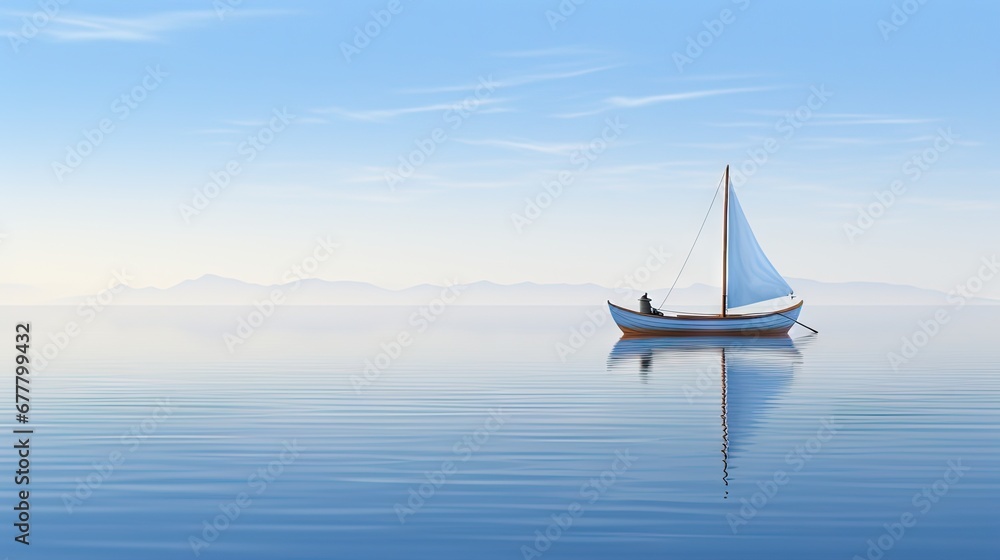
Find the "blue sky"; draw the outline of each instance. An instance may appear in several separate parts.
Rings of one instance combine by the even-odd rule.
[[[342,243],[338,254],[315,275],[395,287],[458,280],[614,283],[644,261],[650,247],[664,247],[674,258],[651,282],[650,289],[669,285],[700,223],[725,164],[754,170],[737,189],[762,246],[785,276],[831,281],[871,280],[947,289],[976,272],[980,258],[997,251],[996,108],[1000,43],[993,28],[1000,7],[990,2],[711,2],[404,2],[132,2],[113,7],[109,3],[53,0],[2,4],[0,60],[3,76],[0,147],[4,200],[0,210],[0,284],[29,284],[61,294],[91,293],[105,286],[114,268],[127,268],[138,286],[168,286],[209,272],[269,284],[327,234]],[[718,278],[718,220],[712,220],[681,285]],[[194,204],[231,161],[240,169],[196,215],[181,209]],[[543,202],[562,172],[562,190],[540,214],[525,224],[527,200]],[[878,217],[857,232],[859,210],[875,204]],[[890,205],[882,204],[873,193],[889,190],[901,186]],[[1000,298],[1000,286],[987,285],[982,294]],[[748,164],[767,147],[766,162]],[[68,150],[91,152],[77,162]],[[408,157],[419,165],[398,167]]]

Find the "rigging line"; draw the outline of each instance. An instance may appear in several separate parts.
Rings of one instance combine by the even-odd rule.
[[[793,321],[793,322],[802,326],[816,334],[818,334],[818,331],[790,317],[779,312],[775,313],[779,315]]]
[[[719,182],[717,189],[707,212],[699,229],[695,239],[685,259],[684,260],[676,278],[667,293],[661,305],[657,309],[662,309],[677,283],[691,255],[702,232],[716,200],[717,200],[725,175],[723,175]]]

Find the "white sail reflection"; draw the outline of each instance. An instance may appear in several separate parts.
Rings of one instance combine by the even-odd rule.
[[[649,337],[645,338],[622,338],[615,344],[608,356],[608,369],[636,369],[644,380],[655,370],[667,374],[671,371],[690,370],[692,363],[716,363],[719,380],[723,467],[722,479],[725,486],[729,484],[729,468],[736,454],[749,450],[755,428],[764,421],[769,410],[777,406],[782,396],[791,384],[797,366],[802,363],[802,355],[790,337],[739,339],[728,337],[699,337],[695,338]]]

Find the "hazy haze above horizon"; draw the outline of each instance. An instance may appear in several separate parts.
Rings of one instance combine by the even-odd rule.
[[[138,2],[117,6],[79,0],[65,5],[29,38],[22,29],[39,7],[34,3],[6,4],[0,12],[0,65],[12,83],[0,95],[7,108],[0,145],[5,203],[0,211],[0,285],[27,285],[56,297],[97,292],[121,269],[128,270],[134,287],[167,287],[207,273],[274,285],[330,238],[337,246],[309,277],[367,282],[390,288],[459,281],[615,284],[647,264],[652,253],[671,255],[645,276],[649,289],[669,287],[697,231],[726,163],[753,172],[739,177],[736,191],[760,242],[782,275],[828,282],[871,281],[948,291],[973,276],[996,251],[997,223],[995,102],[1000,41],[992,29],[1000,7],[987,2],[924,3],[893,30],[893,1],[812,4],[739,0],[709,5],[586,2],[559,16],[560,1],[480,5],[297,1],[242,3],[218,14],[210,1]],[[720,226],[717,204],[679,286],[718,282]],[[526,201],[545,202],[547,184],[563,180],[559,194],[535,216]],[[1000,283],[985,282],[980,296],[1000,299]],[[859,209],[874,207],[879,216],[859,225]],[[204,196],[211,181],[226,183],[215,196]],[[219,178],[233,160],[240,173]],[[885,199],[895,180],[904,189]]]

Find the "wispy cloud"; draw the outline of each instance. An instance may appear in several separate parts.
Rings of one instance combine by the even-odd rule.
[[[926,124],[940,121],[940,119],[903,117],[891,115],[856,113],[825,113],[815,115],[810,121],[810,125],[829,126],[876,125],[899,125]],[[755,110],[748,113],[764,116],[775,117],[784,117],[791,113],[787,110]]]
[[[250,184],[242,187],[263,198],[306,201],[311,204],[321,201],[332,200],[341,200],[382,204],[400,204],[408,202],[434,191],[412,187],[405,190],[405,192],[389,193],[387,189],[381,188],[374,189],[370,187],[351,188],[340,184],[332,186],[318,186],[310,184],[293,184],[283,183],[279,185],[271,184]]]
[[[688,81],[724,81],[747,80],[766,78],[774,78],[774,75],[755,73],[746,73],[740,74],[734,73],[732,74],[696,74],[670,77],[670,81],[677,81],[681,82]]]
[[[484,85],[497,89],[515,87],[535,83],[573,78],[611,69],[616,66],[602,66],[555,72],[523,75],[499,80],[494,79],[493,75],[481,76],[477,82],[460,85],[405,89],[403,93],[420,94],[465,92],[472,93]],[[374,122],[383,121],[406,115],[430,112],[440,112],[461,107],[465,99],[452,102],[431,103],[406,107],[362,110],[352,109],[336,106],[314,109],[313,113],[323,115],[331,115],[351,120]],[[477,100],[480,107],[477,112],[481,114],[512,112],[513,108],[497,106],[508,99],[491,97]]]
[[[360,184],[385,184],[385,177],[386,173],[392,170],[375,166],[366,165],[355,171],[344,174],[339,177],[338,181],[343,183]],[[418,178],[415,172],[411,178]],[[422,177],[426,178],[427,174],[421,174]]]
[[[222,122],[225,124],[238,127],[259,127],[267,125],[267,120],[255,119],[242,120],[238,119],[222,120]]]
[[[585,144],[571,143],[550,143],[536,142],[521,140],[507,140],[493,139],[477,140],[459,139],[458,142],[469,145],[495,147],[514,150],[554,155],[559,155],[568,154],[575,150],[580,149]]]
[[[707,126],[725,128],[763,128],[772,126],[774,123],[769,122],[739,121],[731,121],[733,122],[713,123],[706,123]]]
[[[937,122],[937,119],[918,119],[896,118],[869,118],[867,119],[839,120],[825,119],[818,119],[811,124],[831,126],[860,125],[896,125],[923,124]]]
[[[614,107],[630,108],[670,102],[687,100],[724,95],[765,91],[777,89],[773,87],[744,87],[738,88],[713,89],[655,95],[642,97],[629,97],[621,96],[609,98],[605,102]]]
[[[662,94],[639,97],[617,96],[605,99],[602,106],[595,109],[577,112],[552,115],[557,118],[575,118],[594,115],[613,109],[634,108],[651,105],[704,98],[709,97],[775,90],[779,88],[772,86],[762,86],[760,87],[750,87],[711,89]]]
[[[473,179],[469,180],[455,179],[433,181],[432,185],[438,187],[452,189],[494,189],[515,188],[522,187],[527,184],[532,184],[530,181],[513,179],[509,180],[491,180]]]
[[[295,117],[295,124],[327,124],[330,122],[328,120],[323,118],[317,117],[310,117],[305,116],[301,117]]]
[[[461,108],[462,100],[457,102],[439,103],[389,109],[359,110],[353,110],[340,107],[332,107],[313,109],[312,113],[333,115],[346,119],[371,122],[382,121],[405,115],[430,112],[440,112]],[[498,98],[488,98],[477,101],[481,105],[493,105],[506,100]],[[494,107],[478,111],[482,113],[497,112]]]
[[[610,109],[607,107],[601,107],[601,108],[576,112],[554,114],[550,116],[554,118],[569,119],[591,116],[600,114]]]
[[[943,209],[951,211],[995,211],[1000,205],[997,201],[986,199],[961,199],[950,197],[946,198],[940,197],[919,197],[909,196],[906,200],[907,204]],[[819,205],[827,208],[855,210],[859,207],[858,201],[848,200],[846,201],[826,201]],[[831,189],[832,192],[840,192]]]
[[[496,80],[492,74],[481,79],[498,88],[508,88],[548,81],[568,79],[613,69],[617,65],[607,65],[580,69],[555,72],[531,74]],[[414,93],[418,94],[433,93],[444,93],[462,91],[472,92],[483,82],[465,83],[467,84],[420,88],[409,88],[401,91],[405,93]]]
[[[690,142],[685,142],[683,143],[670,143],[666,145],[671,147],[688,148],[708,150],[732,150],[745,147],[746,145],[742,143],[706,142],[702,143]]]
[[[650,163],[642,163],[604,166],[594,170],[597,175],[627,175],[645,172],[655,172],[672,171],[679,168],[684,168],[693,167],[697,170],[708,168],[714,170],[717,165],[717,162],[706,160],[702,161],[692,160],[678,160],[674,161],[666,161]]]
[[[822,184],[801,182],[788,183],[778,182],[772,179],[769,184],[770,188],[783,191],[798,192],[821,194],[829,194],[838,193],[839,190],[830,186]]]
[[[574,56],[605,54],[603,51],[588,47],[577,45],[569,45],[565,46],[559,46],[526,50],[510,51],[503,51],[491,53],[493,56],[503,58],[524,58]]]
[[[972,211],[978,210],[983,211],[991,211],[997,209],[1000,204],[996,200],[982,199],[964,199],[933,197],[909,197],[906,202],[924,206],[928,206],[936,208],[947,208],[951,210]]]
[[[241,131],[239,129],[231,128],[215,128],[211,129],[203,129],[195,131],[198,134],[237,134]]]
[[[925,135],[916,137],[896,138],[853,137],[805,137],[800,140],[804,143],[811,144],[818,144],[823,146],[842,145],[864,145],[868,146],[916,143],[933,141],[936,137],[931,135]]]
[[[153,14],[129,17],[113,17],[91,14],[78,14],[64,13],[53,19],[50,24],[40,30],[39,35],[53,40],[69,42],[92,41],[110,41],[143,42],[163,40],[170,32],[202,26],[219,21],[219,17],[214,10],[191,10],[187,11],[161,12]],[[232,18],[263,17],[295,13],[285,10],[261,9],[240,9],[226,15]],[[4,12],[5,17],[22,17],[27,14]]]

